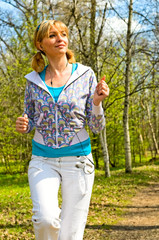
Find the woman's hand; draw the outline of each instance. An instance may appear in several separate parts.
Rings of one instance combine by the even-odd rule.
[[[16,121],[16,130],[21,133],[26,133],[27,131],[29,122],[27,114],[24,114],[24,117],[18,117]]]
[[[109,88],[105,81],[105,76],[103,76],[103,77],[98,84],[97,83],[96,89],[94,93],[93,101],[94,105],[98,106],[100,103],[101,102],[107,97],[109,96]]]

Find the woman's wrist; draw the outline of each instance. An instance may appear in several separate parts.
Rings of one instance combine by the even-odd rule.
[[[97,100],[93,100],[93,104],[96,106],[99,106],[101,102],[102,101]]]

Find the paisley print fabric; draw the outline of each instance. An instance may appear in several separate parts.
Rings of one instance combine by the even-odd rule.
[[[77,77],[67,84],[61,93],[56,104],[48,91],[38,84],[33,80],[28,79],[26,87],[25,96],[25,112],[28,116],[29,120],[29,127],[28,132],[30,132],[35,126],[37,130],[42,136],[45,145],[54,148],[58,148],[65,147],[70,145],[75,135],[83,128],[85,128],[86,122],[94,133],[97,133],[103,129],[105,123],[104,118],[104,114],[97,114],[92,110],[93,102],[93,95],[97,82],[93,71],[89,68],[82,74]]]

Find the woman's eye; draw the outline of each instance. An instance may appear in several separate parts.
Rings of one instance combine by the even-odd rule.
[[[52,34],[48,37],[51,38],[55,37],[55,34]]]
[[[67,36],[67,34],[66,33],[62,33],[62,36]]]

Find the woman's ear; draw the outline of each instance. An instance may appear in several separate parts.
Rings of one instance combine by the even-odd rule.
[[[36,46],[38,50],[44,51],[43,50],[43,48],[40,42],[37,42]]]

